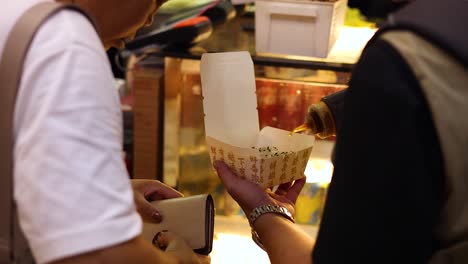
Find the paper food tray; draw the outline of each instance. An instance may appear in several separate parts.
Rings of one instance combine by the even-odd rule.
[[[206,140],[210,153],[211,161],[222,160],[240,177],[245,178],[265,188],[292,181],[303,177],[305,168],[315,140],[314,136],[299,134],[292,134],[288,131],[270,127],[266,127],[259,131],[259,124],[253,63],[248,52],[226,52],[224,53],[207,53],[202,56],[201,65],[201,76],[205,124]]]

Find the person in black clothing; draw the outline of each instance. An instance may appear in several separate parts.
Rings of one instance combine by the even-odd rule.
[[[430,111],[416,80],[409,68],[395,49],[383,40],[376,40],[363,54],[353,74],[347,94],[343,124],[337,138],[334,175],[331,183],[318,239],[314,251],[314,259],[322,260],[326,263],[332,263],[349,258],[354,259],[373,260],[377,263],[399,263],[403,260],[410,261],[409,257],[416,263],[421,263],[428,259],[437,247],[437,241],[433,231],[442,205],[444,180],[441,152]]]
[[[400,8],[406,4],[407,0],[348,0],[348,6],[352,8],[358,8],[363,15],[368,19],[375,20],[380,20],[385,19],[388,14]]]
[[[248,216],[255,215],[250,219],[252,227],[273,263],[448,263],[467,263],[468,237],[468,196],[466,198],[468,167],[457,153],[466,153],[468,124],[463,118],[456,118],[451,124],[448,115],[454,115],[456,107],[465,105],[468,100],[468,91],[462,81],[454,81],[452,86],[446,86],[450,79],[465,80],[468,75],[468,54],[466,50],[468,39],[460,35],[463,25],[468,25],[468,20],[464,14],[468,11],[468,1],[450,0],[439,3],[434,0],[414,0],[396,13],[368,44],[355,67],[346,93],[342,123],[337,134],[334,162],[335,168],[328,193],[324,212],[316,242],[308,237],[281,212],[259,214],[255,209],[266,204],[285,208],[294,214],[294,204],[304,183],[303,179],[290,184],[281,185],[275,193],[262,189],[254,184],[239,178],[221,161],[215,161],[215,168],[228,191],[240,205]],[[434,71],[427,76],[427,70],[439,67],[445,63],[451,66],[444,71]],[[453,130],[446,134],[441,124],[455,125]],[[436,107],[440,107],[447,115],[439,114]],[[460,143],[447,147],[447,141]],[[417,55],[415,60],[408,59],[409,55]],[[420,51],[415,43],[422,43]],[[436,89],[426,89],[432,84]],[[450,141],[449,136],[459,141]]]

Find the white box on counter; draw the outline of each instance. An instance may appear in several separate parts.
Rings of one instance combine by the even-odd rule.
[[[343,26],[347,5],[347,0],[327,1],[295,0],[256,0],[255,5],[255,29],[256,53],[267,53],[315,57],[326,58],[337,39]]]

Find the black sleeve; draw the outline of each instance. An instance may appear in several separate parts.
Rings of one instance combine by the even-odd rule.
[[[335,170],[329,189],[322,221],[313,254],[313,264],[334,263],[425,263],[438,245],[433,231],[440,211],[444,185],[443,166],[440,148],[430,113],[418,83],[405,62],[393,47],[381,40],[376,40],[367,47],[355,69],[346,95],[342,128],[338,133],[335,152]]]

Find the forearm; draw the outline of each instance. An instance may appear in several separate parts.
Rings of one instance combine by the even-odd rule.
[[[264,214],[255,221],[254,227],[258,234],[267,252],[272,263],[290,263],[301,264],[303,263],[312,264],[311,257],[314,241],[311,237],[302,230],[299,226],[280,216],[275,214]]]
[[[120,264],[137,263],[141,264],[152,263],[150,264],[161,263],[168,264],[177,263],[177,260],[160,250],[156,248],[141,237],[137,237],[137,238],[121,244],[75,256],[54,262],[52,264],[107,264],[105,263]]]

